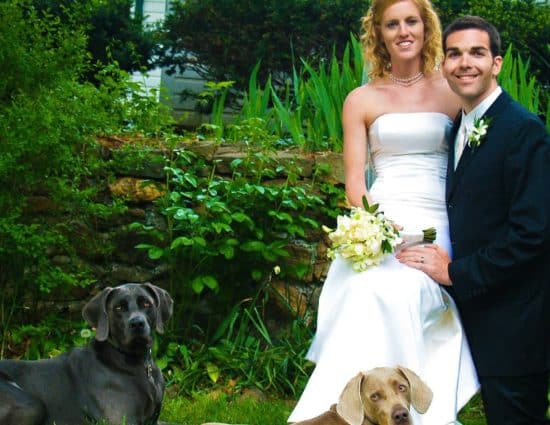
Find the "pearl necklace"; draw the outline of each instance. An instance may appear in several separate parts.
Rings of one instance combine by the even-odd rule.
[[[423,72],[419,71],[418,73],[411,77],[402,79],[402,78],[395,77],[392,73],[389,74],[389,78],[396,84],[402,86],[410,86],[416,83],[421,80],[424,76]]]

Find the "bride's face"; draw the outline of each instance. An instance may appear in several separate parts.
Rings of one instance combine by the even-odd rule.
[[[424,44],[424,24],[417,6],[412,0],[402,0],[394,3],[383,12],[380,24],[380,31],[382,39],[391,58],[392,62],[402,60],[406,61],[419,57]]]

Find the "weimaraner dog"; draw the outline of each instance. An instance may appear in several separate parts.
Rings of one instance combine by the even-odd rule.
[[[409,410],[411,405],[420,413],[425,413],[431,404],[433,394],[427,385],[411,370],[401,366],[395,368],[385,367],[375,368],[367,372],[361,372],[348,382],[340,396],[338,403],[332,406],[330,410],[314,418],[294,424],[295,425],[413,425],[410,417]]]
[[[97,330],[95,338],[88,346],[73,349],[54,358],[34,361],[0,360],[0,425],[79,425],[97,423],[106,423],[114,425],[156,425],[164,393],[164,382],[160,371],[150,356],[154,330],[162,334],[164,324],[172,314],[173,300],[166,291],[149,283],[141,284],[129,283],[113,288],[107,287],[91,299],[83,309],[84,319]]]

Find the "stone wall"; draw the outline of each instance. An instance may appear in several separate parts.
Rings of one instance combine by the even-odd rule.
[[[117,177],[106,185],[106,204],[116,198],[123,199],[128,206],[126,213],[113,221],[98,221],[93,228],[83,223],[71,226],[77,230],[72,237],[78,239],[78,261],[91,270],[99,286],[109,285],[113,286],[125,282],[141,282],[150,281],[162,286],[167,276],[167,267],[148,259],[145,251],[134,249],[143,240],[128,228],[130,223],[138,221],[162,230],[166,229],[165,218],[156,211],[154,201],[165,193],[166,176],[164,170],[167,152],[163,149],[144,146],[136,162],[136,148],[126,149],[134,141],[114,138],[99,138],[104,158],[118,157],[117,163],[127,164],[115,173]],[[289,246],[292,261],[310,265],[310,271],[301,282],[290,284],[274,276],[271,285],[281,306],[288,305],[299,315],[303,315],[316,305],[318,289],[326,274],[328,263],[326,256],[326,240],[322,237],[307,241],[295,241]],[[318,166],[331,171],[316,178],[338,185],[343,185],[343,171],[341,154],[325,153],[300,154],[290,151],[280,151],[272,154],[281,165],[298,164],[301,171],[300,178],[307,182],[311,177]],[[221,175],[232,175],[230,165],[233,160],[247,157],[241,146],[221,144],[210,141],[180,142],[176,148],[189,150],[209,164],[216,164],[216,172]],[[44,300],[44,306],[50,310],[53,306],[79,312],[83,301],[94,288],[73,291],[75,300],[60,300],[54,294]],[[61,253],[53,253],[51,258],[56,264],[65,265],[74,260]],[[47,199],[36,201],[36,210],[48,208]],[[128,160],[124,161],[124,156],[129,156]]]

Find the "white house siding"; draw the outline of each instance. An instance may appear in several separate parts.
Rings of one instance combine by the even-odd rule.
[[[183,100],[181,94],[183,90],[188,90],[195,93],[199,93],[204,90],[205,82],[195,71],[186,70],[185,73],[169,75],[163,72],[161,78],[161,83],[165,94],[166,92],[166,100],[172,107],[173,114],[177,119],[181,119],[186,125],[197,125],[204,119],[194,111],[194,100],[188,98]]]
[[[146,88],[151,89],[162,90],[162,99],[172,107],[173,115],[178,119],[182,119],[184,124],[191,125],[196,125],[201,121],[201,117],[194,112],[194,102],[188,99],[183,101],[180,94],[184,89],[197,93],[202,91],[204,87],[204,81],[195,71],[186,71],[182,74],[178,74],[168,75],[162,68],[156,68],[151,70],[145,75],[138,72],[134,73],[133,80],[142,83]],[[143,0],[143,12],[145,25],[152,24],[163,21],[170,8],[170,0]]]
[[[143,8],[144,24],[153,24],[162,21],[166,13],[166,6],[167,0],[143,0]],[[156,69],[149,70],[145,76],[139,72],[135,72],[132,77],[133,80],[142,84],[145,88],[158,90],[161,86],[161,78],[162,72],[161,68],[154,68]]]

